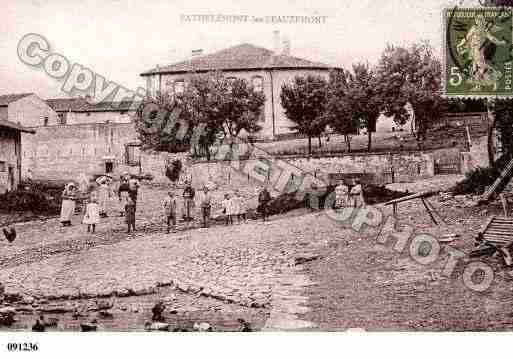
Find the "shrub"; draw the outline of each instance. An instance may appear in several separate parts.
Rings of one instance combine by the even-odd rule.
[[[135,178],[140,181],[143,180],[151,181],[155,178],[154,177],[151,173],[143,173],[145,174],[136,175],[132,175],[133,178]]]
[[[38,214],[44,214],[49,215],[58,214],[60,210],[62,192],[65,184],[59,185],[55,183],[41,182],[26,182],[21,184],[17,190],[9,192],[0,196],[0,211],[5,213],[24,212],[30,212]]]
[[[179,179],[180,173],[182,169],[182,164],[180,160],[176,158],[171,164],[166,166],[166,173],[165,171],[166,176],[170,181],[175,182]]]
[[[486,189],[489,186],[494,182],[511,159],[511,157],[504,155],[497,160],[492,166],[485,168],[479,167],[469,172],[466,176],[466,178],[451,188],[451,192],[456,195],[473,194],[482,194]],[[507,183],[507,182],[497,189],[499,192]]]

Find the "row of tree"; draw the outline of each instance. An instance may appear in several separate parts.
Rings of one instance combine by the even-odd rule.
[[[283,85],[281,93],[281,102],[287,116],[295,125],[294,129],[308,137],[310,154],[312,138],[319,137],[328,127],[336,133],[342,134],[350,152],[351,136],[364,127],[368,135],[368,150],[371,151],[372,134],[376,129],[376,124],[380,115],[391,116],[398,125],[403,125],[415,114],[415,133],[419,140],[423,140],[430,123],[440,115],[446,101],[440,96],[441,84],[441,63],[434,55],[431,46],[425,42],[408,47],[388,46],[384,51],[377,65],[373,67],[365,63],[354,64],[351,71],[341,70],[332,70],[327,80],[320,76],[296,77],[293,83]]]

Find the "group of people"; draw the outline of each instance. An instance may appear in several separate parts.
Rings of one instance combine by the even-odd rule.
[[[247,219],[246,215],[247,211],[247,206],[245,201],[239,191],[235,191],[235,193],[231,194],[226,193],[222,202],[221,202],[223,214],[225,215],[226,226],[234,223],[234,219],[239,222],[246,221]]]
[[[87,196],[84,207],[82,224],[87,225],[87,231],[94,233],[96,229],[96,225],[100,223],[100,218],[108,217],[107,210],[109,201],[114,195],[112,188],[112,178],[108,176],[100,176],[95,182],[91,184],[87,190]],[[131,177],[128,173],[124,173],[120,179],[120,184],[118,191],[119,211],[121,216],[125,216],[128,228],[128,232],[135,229],[135,215],[139,185],[137,178]],[[76,208],[76,203],[79,198],[77,185],[73,183],[68,183],[65,187],[62,196],[62,200],[60,220],[63,226],[71,226],[71,220]]]
[[[124,216],[127,226],[127,234],[135,230],[135,223],[139,183],[136,178],[131,177],[127,172],[120,176],[120,183],[116,193],[112,189],[112,178],[108,176],[102,176],[96,179],[88,188],[84,207],[82,223],[87,225],[87,232],[95,233],[97,224],[99,224],[101,218],[108,217],[108,209],[110,198],[117,197],[119,215]],[[194,219],[194,211],[198,206],[203,227],[208,227],[211,218],[213,201],[209,188],[205,185],[197,195],[189,179],[186,183],[182,193],[183,201],[182,219],[187,223],[191,223]],[[220,203],[226,226],[247,221],[247,202],[239,190],[230,193],[224,194],[224,198]],[[63,226],[71,226],[71,219],[75,212],[77,200],[79,199],[77,185],[73,183],[68,183],[63,191],[60,221]],[[176,230],[179,209],[177,195],[174,190],[169,190],[162,203],[168,232]],[[268,218],[269,210],[269,204],[272,198],[267,188],[263,188],[258,195],[258,204],[257,211],[262,217],[264,221]]]
[[[185,222],[189,223],[194,220],[193,213],[196,207],[199,207],[201,219],[203,227],[208,227],[211,217],[213,201],[209,188],[205,185],[197,195],[190,181],[187,181],[182,193],[183,201],[183,213],[182,217]],[[226,226],[236,222],[241,223],[247,221],[247,202],[242,195],[240,191],[237,190],[232,193],[228,193],[224,194],[224,198],[220,203]],[[166,218],[167,230],[168,234],[171,230],[176,231],[178,208],[179,210],[177,194],[171,189],[162,203],[163,210]],[[271,195],[265,187],[259,194],[258,200],[259,204],[257,210],[262,216],[264,221],[268,218],[268,206],[271,199]]]
[[[335,208],[354,207],[360,207],[365,205],[362,186],[358,180],[353,180],[351,184],[351,188],[344,183],[343,182],[339,183],[335,189]]]

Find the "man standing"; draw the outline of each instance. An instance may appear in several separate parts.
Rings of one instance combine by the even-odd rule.
[[[271,200],[271,196],[269,192],[265,186],[259,194],[258,199],[258,212],[262,213],[263,221],[267,220],[266,219],[268,214],[268,205]]]
[[[195,193],[194,189],[193,189],[190,181],[187,181],[186,184],[183,194],[184,202],[184,207],[185,211],[184,216],[185,221],[189,222],[193,220],[193,218],[191,215],[192,210],[194,206],[194,201]]]
[[[200,204],[203,221],[203,227],[208,227],[208,223],[210,218],[211,206],[211,197],[207,186],[204,186],[203,191],[203,195],[202,193]]]

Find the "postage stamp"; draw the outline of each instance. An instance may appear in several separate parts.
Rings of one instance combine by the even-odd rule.
[[[512,73],[513,69],[512,38],[512,7],[484,8],[459,8],[445,9],[443,14],[444,30],[444,95],[458,97],[508,97],[513,95]]]

